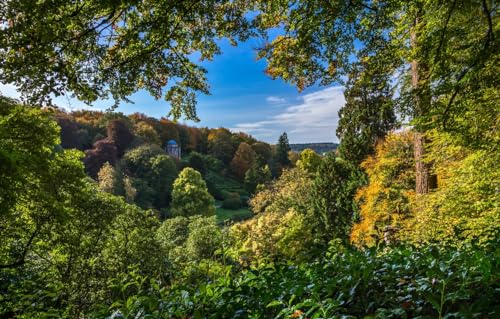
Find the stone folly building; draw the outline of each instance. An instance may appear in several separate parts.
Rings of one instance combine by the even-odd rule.
[[[165,149],[168,155],[180,160],[181,156],[181,151],[180,147],[175,140],[169,140],[166,144]]]

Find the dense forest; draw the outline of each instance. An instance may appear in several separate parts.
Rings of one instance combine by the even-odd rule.
[[[23,96],[17,100],[0,95],[0,318],[496,318],[500,316],[500,176],[499,22],[496,3],[490,0],[422,1],[163,1],[57,1],[7,0],[0,10],[0,83],[14,85]],[[314,85],[343,84],[346,103],[340,111],[336,132],[340,142],[336,151],[319,154],[310,148],[294,153],[284,132],[274,146],[223,128],[199,128],[178,124],[179,117],[196,120],[196,94],[209,92],[205,69],[197,62],[221,53],[218,40],[224,38],[235,45],[250,38],[261,38],[265,44],[257,50],[258,58],[266,60],[268,76],[283,79],[301,90]],[[123,115],[118,106],[139,89],[165,99],[171,107],[169,116],[158,120],[139,113]],[[89,104],[102,99],[112,100],[115,111],[64,111],[53,105],[54,96],[69,95]],[[180,158],[166,147],[180,147]]]
[[[154,209],[160,217],[171,216],[169,209],[172,197],[173,183],[180,171],[189,166],[200,173],[211,196],[224,208],[235,210],[247,205],[249,197],[255,193],[257,186],[266,184],[274,177],[278,177],[284,168],[291,163],[289,159],[298,161],[298,154],[293,154],[289,145],[287,135],[283,132],[281,144],[271,145],[258,141],[251,136],[241,132],[233,133],[223,127],[215,129],[191,127],[171,121],[165,118],[159,120],[137,113],[128,116],[113,112],[79,111],[67,113],[56,108],[51,116],[59,125],[61,132],[61,146],[65,149],[78,149],[85,153],[83,161],[86,173],[99,183],[102,190],[125,198],[127,202],[133,203],[144,209]],[[179,149],[179,154],[169,154],[167,147],[171,143]]]

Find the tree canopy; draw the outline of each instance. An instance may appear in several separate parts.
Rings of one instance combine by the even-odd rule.
[[[171,103],[171,114],[177,119],[183,114],[187,118],[196,120],[195,101],[196,92],[208,93],[209,89],[203,67],[193,62],[191,55],[196,54],[203,60],[210,59],[221,52],[216,39],[224,37],[233,42],[246,39],[249,35],[249,22],[245,17],[246,8],[238,1],[100,1],[96,2],[90,0],[41,2],[32,0],[3,2],[0,18],[2,25],[0,32],[0,82],[14,84],[22,93],[25,100],[34,104],[50,104],[52,96],[68,95],[90,104],[98,99],[112,98],[111,106],[116,106],[121,101],[128,101],[128,96],[143,88],[157,99],[163,98]]]
[[[187,167],[181,171],[173,185],[172,200],[172,216],[182,216],[187,217],[196,215],[211,216],[215,214],[215,210],[214,199],[208,192],[207,186],[200,173],[189,167]]]

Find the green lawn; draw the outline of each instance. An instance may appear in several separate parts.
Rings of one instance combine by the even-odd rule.
[[[237,210],[235,210],[225,209],[220,207],[221,203],[220,201],[216,201],[216,214],[217,220],[220,224],[227,220],[238,221],[250,218],[253,214],[248,208],[244,207]]]

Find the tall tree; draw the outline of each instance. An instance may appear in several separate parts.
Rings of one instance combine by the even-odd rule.
[[[421,132],[430,127],[450,130],[465,137],[473,131],[471,118],[477,116],[491,125],[495,125],[496,115],[486,97],[491,97],[498,82],[490,69],[498,60],[498,24],[494,22],[495,2],[491,0],[455,1],[375,1],[364,0],[360,1],[282,1],[278,2],[256,1],[261,14],[256,18],[262,29],[283,26],[283,33],[265,45],[258,55],[268,61],[267,73],[274,78],[279,77],[296,85],[300,90],[319,81],[323,85],[338,81],[351,72],[353,65],[368,55],[375,57],[372,63],[395,78],[394,84],[401,90],[396,106],[412,118],[417,132]],[[416,190],[422,194],[429,189],[428,168],[423,160],[425,147],[423,138],[416,133],[414,143],[417,183]],[[469,120],[463,118],[466,113]]]
[[[266,143],[262,142],[258,142],[251,145],[252,148],[255,152],[257,156],[256,159],[259,165],[262,166],[266,164],[271,164],[272,158],[272,149],[270,145]]]
[[[339,148],[339,152],[343,158],[358,164],[367,156],[373,153],[376,142],[381,141],[386,134],[392,129],[396,127],[396,119],[393,100],[393,94],[390,82],[390,74],[387,72],[381,72],[375,67],[370,64],[370,59],[368,56],[362,64],[355,65],[349,76],[346,89],[344,93],[346,102],[339,112],[339,123],[337,129],[337,135],[341,142]]]
[[[142,207],[147,208],[154,207],[158,209],[166,207],[171,199],[172,185],[177,175],[177,168],[174,160],[165,154],[165,151],[160,148],[156,145],[142,145],[127,152],[119,163],[124,173],[131,178],[131,185],[136,191],[134,198],[135,203]]]
[[[230,131],[224,128],[219,128],[217,129],[211,130],[208,136],[209,149],[209,153],[226,164],[229,164],[233,157],[236,149],[232,142],[232,136]]]
[[[278,143],[276,149],[276,161],[282,165],[283,166],[288,166],[292,163],[291,162],[288,156],[288,152],[290,151],[290,147],[288,139],[286,132],[284,132],[279,138]]]

